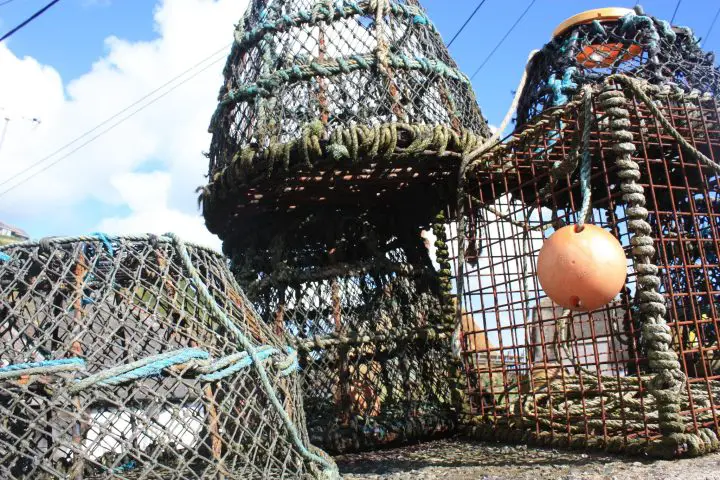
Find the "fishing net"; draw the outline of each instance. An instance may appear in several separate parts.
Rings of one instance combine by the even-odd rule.
[[[233,215],[253,204],[288,207],[288,190],[302,189],[303,201],[338,203],[340,193],[354,192],[362,182],[362,197],[371,199],[389,185],[399,185],[406,177],[390,169],[396,159],[399,165],[425,174],[442,166],[456,166],[457,156],[490,132],[479,110],[468,78],[458,70],[434,26],[416,0],[399,2],[386,0],[335,1],[317,0],[254,0],[236,28],[234,43],[224,71],[225,81],[219,93],[219,104],[209,127],[213,135],[209,153],[209,181],[201,195],[208,228],[220,233],[237,228]],[[364,178],[355,175],[351,180],[332,170],[357,168],[359,164],[366,169]],[[329,177],[344,184],[328,190]],[[325,180],[314,178],[325,173]]]
[[[720,72],[715,66],[715,55],[700,48],[699,41],[689,28],[672,26],[666,21],[644,14],[642,7],[638,7],[618,19],[604,19],[573,25],[557,35],[536,54],[528,66],[527,82],[518,106],[517,125],[524,125],[546,109],[563,105],[586,84],[597,84],[610,74],[622,74],[647,81],[653,85],[666,87],[687,93],[698,91],[716,96],[720,93]]]
[[[232,277],[223,258],[209,249],[182,243],[176,236],[109,237],[99,236],[45,239],[38,242],[9,245],[0,249],[0,477],[13,479],[42,478],[332,478],[337,474],[333,461],[309,444],[297,374],[297,354],[260,319]]]
[[[420,234],[436,225],[436,217],[454,194],[462,155],[478,146],[490,132],[472,93],[469,79],[457,69],[440,36],[417,1],[349,1],[265,0],[252,2],[235,33],[235,43],[228,58],[219,104],[210,125],[209,181],[199,195],[208,228],[221,237],[235,275],[266,323],[291,338],[299,352],[310,433],[327,450],[344,451],[451,432],[457,403],[458,366],[450,354],[450,336],[453,326],[446,247],[436,247],[446,255],[433,266]]]
[[[579,448],[597,448],[666,457],[703,454],[720,448],[720,371],[718,367],[719,289],[718,261],[720,169],[720,108],[713,94],[681,93],[622,75],[612,75],[596,86],[587,85],[563,107],[545,111],[536,120],[517,131],[509,141],[469,161],[466,218],[450,237],[465,318],[463,348],[474,433],[480,437]],[[618,238],[628,257],[626,286],[612,303],[588,313],[562,309],[548,298],[537,280],[537,257],[545,239],[564,226],[584,222],[599,225]]]
[[[294,257],[296,250],[282,251],[280,257],[292,259],[258,278],[257,256],[237,254],[233,259],[234,271],[252,299],[261,317],[277,331],[291,334],[299,351],[308,426],[312,441],[333,452],[372,448],[379,444],[400,443],[450,432],[454,427],[454,410],[457,400],[452,397],[458,379],[455,361],[450,355],[450,338],[453,326],[451,310],[447,311],[449,280],[433,268],[419,233],[390,241],[373,238],[373,232],[362,218],[345,218],[344,222],[328,222],[326,233],[333,235],[336,229],[345,232],[347,241],[317,246],[307,245],[301,258]]]

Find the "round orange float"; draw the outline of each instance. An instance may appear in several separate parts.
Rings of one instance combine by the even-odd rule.
[[[581,230],[575,225],[566,226],[558,230],[545,241],[538,257],[537,272],[540,285],[547,295],[557,304],[563,307],[577,311],[594,310],[608,303],[621,291],[625,282],[627,265],[624,251],[617,239],[603,228],[587,223]]]

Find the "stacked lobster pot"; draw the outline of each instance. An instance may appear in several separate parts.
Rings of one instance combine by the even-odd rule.
[[[225,79],[210,127],[209,183],[202,188],[201,200],[208,229],[220,236],[237,278],[265,322],[277,335],[286,335],[298,350],[310,438],[334,452],[398,443],[453,431],[460,400],[458,360],[451,355],[453,320],[448,250],[441,238],[437,242],[439,265],[434,267],[420,233],[435,227],[440,238],[445,234],[443,208],[453,196],[461,157],[479,144],[489,133],[467,78],[455,65],[436,29],[417,1],[363,0],[352,1],[255,0],[239,22],[225,70]]]
[[[717,101],[720,76],[712,54],[701,51],[691,31],[644,14],[638,9],[604,9],[586,12],[568,20],[555,33],[553,39],[530,59],[518,109],[518,128],[507,142],[468,158],[464,199],[467,205],[457,237],[450,238],[464,315],[463,353],[474,432],[477,436],[549,445],[596,448],[669,457],[701,454],[720,448],[720,346],[718,342],[720,286],[720,108]],[[611,233],[624,249],[627,260],[625,286],[611,302],[593,310],[564,308],[549,299],[538,280],[538,255],[546,239],[565,225],[592,223]],[[560,258],[554,268],[561,269],[566,259]]]

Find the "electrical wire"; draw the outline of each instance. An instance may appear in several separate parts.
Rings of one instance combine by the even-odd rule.
[[[46,12],[50,8],[54,5],[60,1],[58,0],[53,0],[36,12],[27,19],[17,26],[5,34],[0,38],[0,43],[15,33],[23,28],[28,24]]]
[[[7,131],[9,125],[10,119],[6,117],[5,119],[5,123],[3,127],[2,134],[0,134],[0,150],[1,152],[6,137]]]
[[[682,1],[683,0],[678,0],[675,7],[672,17],[671,18],[670,23],[671,25],[674,21],[680,5]]]
[[[471,81],[482,69],[492,57],[508,37],[524,17],[533,5],[535,4],[536,0],[532,0],[530,3],[513,24],[498,43],[488,55],[481,64],[475,71],[470,78]]]
[[[47,170],[86,146],[132,117],[141,111],[153,104],[190,80],[207,70],[215,64],[224,59],[225,54],[210,63],[195,73],[148,102],[142,105],[106,128],[79,145],[75,148],[44,166],[41,170],[35,172],[23,179],[0,192],[0,198],[9,192]],[[32,167],[36,166],[52,157],[58,152],[77,142],[110,121],[140,102],[141,99],[80,136],[52,154],[35,163],[28,168],[0,184],[3,185],[21,176],[23,172],[29,171]],[[143,99],[151,95],[151,94],[143,96]],[[159,87],[155,92],[163,87]],[[171,83],[173,80],[165,84]]]
[[[474,10],[465,21],[459,29],[454,35],[447,45],[448,49],[460,34],[465,28],[478,11],[482,5],[487,1],[485,0],[481,0]]]
[[[59,153],[86,137],[145,100],[161,90],[215,57],[219,54],[225,52],[233,44],[230,43],[195,64],[140,98],[134,102],[111,116],[76,138],[37,161],[31,164],[19,172],[1,182],[0,187],[10,182],[43,163],[44,163]],[[171,91],[184,83],[184,81],[169,90]],[[208,67],[215,63],[221,59],[215,59]]]
[[[709,37],[719,16],[720,16],[720,7],[719,7],[708,30],[708,31],[704,37],[703,36],[702,44],[704,44]]]

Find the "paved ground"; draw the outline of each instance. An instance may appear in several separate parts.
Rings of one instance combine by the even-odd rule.
[[[611,456],[594,453],[585,454],[576,452],[502,445],[453,439],[433,442],[397,449],[335,457],[346,480],[369,480],[373,479],[412,480],[448,479],[459,480],[538,480],[542,479],[565,480],[616,480],[627,479],[650,480],[672,479],[683,480],[720,480],[720,453],[698,458],[673,461],[658,461],[640,460],[636,458]]]

